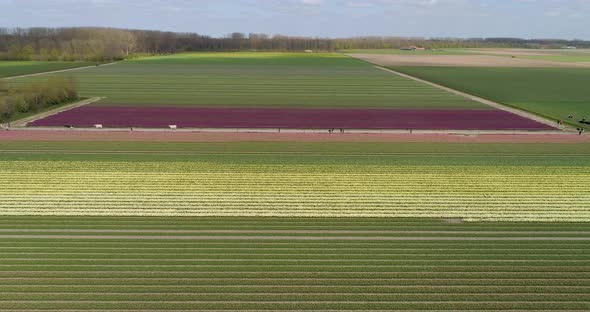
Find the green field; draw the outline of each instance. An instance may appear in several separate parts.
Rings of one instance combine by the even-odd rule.
[[[0,304],[3,310],[89,310],[96,311],[155,310],[168,311],[177,310],[370,311],[510,310],[529,311],[590,310],[590,228],[589,224],[495,223],[451,224],[447,221],[430,219],[365,219],[327,218],[305,219],[268,218],[163,218],[5,217],[0,220]]]
[[[390,74],[361,61],[337,54],[253,53],[197,53],[129,60],[113,65],[89,69],[72,73],[80,82],[82,97],[107,97],[98,105],[175,105],[259,107],[270,106],[281,107],[390,108],[474,108],[489,109],[486,106],[414,81]],[[16,80],[17,83],[37,78]]]
[[[581,126],[576,122],[584,118],[590,119],[590,91],[587,86],[590,79],[590,69],[580,68],[476,68],[454,67],[396,67],[395,70],[472,94],[545,116],[555,120],[571,121],[577,126]],[[568,115],[573,115],[576,119],[568,120]]]
[[[86,62],[54,62],[32,61],[0,61],[0,78],[39,73],[68,69],[74,68],[94,65],[94,63]]]
[[[0,190],[1,215],[77,215],[194,216],[367,217],[417,217],[460,218],[476,221],[590,221],[590,145],[485,144],[428,144],[354,143],[329,144],[319,143],[202,143],[198,144],[90,143],[35,144],[28,143],[1,143],[0,178],[12,181]]]

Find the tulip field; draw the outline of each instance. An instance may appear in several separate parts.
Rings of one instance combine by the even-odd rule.
[[[548,131],[557,130],[551,125],[543,124],[419,82],[384,71],[363,61],[335,53],[189,53],[125,60],[109,66],[99,66],[66,73],[79,81],[81,97],[101,97],[100,101],[37,120],[28,126],[89,128],[99,124],[106,128],[168,128],[171,124],[181,128],[219,128],[346,129],[378,129]],[[19,85],[44,78],[39,76],[11,80],[10,84]]]
[[[0,175],[3,180],[10,179],[11,183],[0,190],[0,200],[3,204],[2,214],[17,215],[62,215],[203,216],[364,217],[396,217],[463,218],[467,220],[514,221],[567,221],[590,220],[590,167],[523,167],[508,166],[494,167],[464,166],[457,168],[438,166],[393,166],[378,165],[367,167],[348,165],[302,165],[290,166],[259,164],[236,164],[224,165],[198,162],[190,163],[177,162],[157,163],[152,162],[130,163],[125,162],[37,161],[29,162],[10,161],[0,163]]]
[[[137,216],[245,216],[302,217],[393,217],[460,218],[470,221],[590,221],[590,160],[588,145],[560,144],[546,146],[533,144],[528,148],[517,144],[483,145],[407,144],[343,143],[324,150],[322,144],[287,143],[179,144],[76,144],[48,147],[39,146],[37,150],[21,150],[26,143],[3,144],[6,150],[0,165],[0,178],[7,182],[0,191],[1,215]],[[531,152],[545,150],[542,157]]]
[[[487,143],[370,143],[238,142],[227,143],[71,142],[0,141],[0,310],[7,311],[461,311],[579,311],[590,310],[590,144]]]
[[[81,97],[105,97],[96,104],[100,106],[163,107],[199,107],[262,108],[267,107],[290,108],[393,108],[456,109],[493,109],[486,106],[414,81],[389,74],[362,61],[334,53],[240,53],[190,53],[125,60],[109,66],[101,66],[66,73],[79,81]],[[42,79],[37,76],[28,78],[11,80],[14,85]]]
[[[0,128],[0,311],[154,311],[590,311],[590,141],[580,133],[559,132],[551,126],[383,70],[361,60],[334,53],[212,53],[200,52],[139,58],[67,72],[78,80],[82,97],[100,97],[100,102],[45,116],[25,128]],[[582,118],[586,93],[566,88],[564,80],[579,87],[588,73],[578,68],[469,69],[412,67],[399,70],[443,84],[453,79],[459,84],[452,87],[560,120],[566,112]],[[17,67],[2,61],[7,76],[47,71],[48,64],[35,62]],[[505,99],[463,89],[467,76],[474,91],[491,89]],[[46,77],[33,76],[10,79],[9,84],[16,86]],[[54,64],[58,70],[84,64]],[[548,83],[547,77],[566,77],[559,83]],[[262,128],[280,131],[251,132]]]

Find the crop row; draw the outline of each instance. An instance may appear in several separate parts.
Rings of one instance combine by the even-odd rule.
[[[236,258],[255,261],[299,261],[303,263],[311,261],[348,261],[355,262],[364,261],[377,264],[382,263],[394,263],[394,261],[404,260],[408,262],[430,260],[448,261],[460,258],[459,262],[479,260],[488,262],[531,261],[570,261],[585,261],[590,260],[590,254],[578,255],[552,255],[548,254],[534,255],[525,254],[519,255],[512,254],[492,255],[481,254],[477,255],[455,254],[443,255],[429,254],[406,254],[394,255],[369,253],[361,256],[356,255],[352,256],[339,254],[333,255],[310,254],[302,255],[266,253],[260,253],[253,255],[245,253],[211,254],[200,254],[196,253],[186,254],[172,253],[168,254],[150,253],[120,253],[115,256],[111,253],[94,254],[50,253],[0,253],[0,261],[26,259],[22,262],[25,263],[31,259],[38,260],[83,260],[87,261],[96,260],[135,260],[139,263],[154,260],[181,262],[199,262],[216,260],[220,263],[230,263]]]
[[[465,301],[532,302],[562,301],[571,302],[590,302],[590,294],[489,294],[453,294],[452,292],[444,294],[400,294],[390,293],[386,294],[372,293],[356,294],[352,293],[330,294],[323,293],[317,294],[284,294],[261,293],[251,294],[221,293],[217,294],[211,293],[198,293],[194,294],[178,293],[149,293],[121,294],[110,293],[106,294],[62,293],[32,293],[2,294],[0,298],[5,301],[117,301],[159,302],[164,301],[217,301],[222,302],[243,301],[266,302],[280,301],[307,302],[311,301],[322,302],[332,302],[336,301],[347,302],[361,302],[365,301],[378,302],[385,302],[389,301],[400,302],[457,301]]]
[[[181,301],[159,302],[135,301],[20,301],[2,301],[3,309],[16,310],[110,310],[209,310],[227,310],[234,311],[251,310],[255,311],[270,310],[274,311],[281,310],[294,310],[298,311],[305,310],[314,311],[327,310],[331,311],[378,310],[382,311],[421,310],[467,310],[471,311],[478,310],[486,311],[495,310],[549,310],[556,311],[560,310],[583,311],[590,309],[590,303],[583,301],[539,301],[533,302],[516,300],[504,302],[498,301],[450,301],[446,300],[423,302],[413,302],[395,301],[373,302],[364,300],[358,301],[289,301],[216,301]]]
[[[65,247],[56,247],[52,246],[42,247],[8,247],[2,246],[1,258],[10,255],[20,255],[24,256],[37,255],[64,255],[79,256],[83,255],[96,256],[106,256],[116,252],[118,256],[141,256],[146,258],[161,257],[180,258],[202,256],[213,256],[242,257],[246,258],[250,256],[267,257],[290,257],[294,259],[305,257],[335,257],[345,259],[349,257],[365,257],[375,259],[389,257],[393,258],[400,257],[411,259],[415,257],[458,257],[465,258],[481,256],[494,257],[512,257],[516,258],[541,257],[548,259],[557,259],[578,256],[590,256],[590,252],[571,248],[557,248],[559,254],[555,254],[553,250],[539,249],[518,249],[495,248],[486,253],[487,247],[472,247],[460,249],[456,248],[448,250],[444,248],[435,249],[431,251],[427,247],[422,249],[398,247],[393,246],[389,249],[361,248],[356,247],[335,249],[311,248],[299,248],[295,249],[258,247],[254,249],[245,247],[239,248],[202,248],[198,247],[192,248],[153,248],[123,247],[119,248]],[[302,251],[306,255],[301,255]]]
[[[0,265],[0,271],[9,272],[102,272],[106,271],[113,272],[216,272],[220,270],[226,272],[289,272],[342,272],[346,273],[355,272],[359,273],[364,272],[373,273],[380,272],[384,273],[397,272],[492,272],[496,271],[515,272],[588,272],[590,265],[578,265],[572,264],[558,265],[551,263],[544,265],[531,266],[515,265],[498,265],[487,263],[481,263],[477,265],[445,265],[434,263],[380,266],[362,265],[355,266],[329,265],[272,265],[264,264],[244,266],[240,265],[222,265],[218,266],[212,265],[203,266],[199,265],[142,265],[124,264],[102,265],[76,265],[72,264],[62,265],[33,264],[29,265]]]
[[[372,231],[385,230],[410,231],[423,230],[442,231],[450,229],[457,229],[473,231],[536,231],[546,232],[560,231],[564,232],[577,231],[590,231],[588,225],[584,223],[497,223],[460,223],[458,229],[456,224],[450,224],[451,220],[432,218],[425,219],[411,218],[272,218],[257,217],[243,218],[224,218],[208,217],[194,218],[172,217],[163,218],[153,217],[79,217],[39,216],[35,217],[19,216],[3,216],[0,220],[0,228],[7,229],[97,229],[106,230],[111,229],[122,230],[165,230],[172,227],[176,230],[315,230],[340,230],[355,231],[359,230]],[[459,218],[454,220],[460,222]],[[435,249],[440,249],[433,245]]]
[[[101,293],[105,294],[114,293],[128,294],[139,293],[204,293],[213,294],[217,293],[232,294],[248,293],[299,294],[319,293],[326,294],[342,293],[381,294],[385,293],[394,294],[447,294],[451,293],[486,294],[588,294],[590,287],[584,286],[561,285],[549,282],[517,286],[507,285],[492,285],[488,286],[472,285],[447,285],[441,284],[435,285],[341,285],[336,280],[330,285],[282,285],[260,282],[256,284],[236,284],[232,285],[200,284],[192,285],[182,284],[174,285],[160,284],[156,281],[147,282],[143,284],[135,283],[123,280],[109,284],[93,284],[91,280],[85,284],[60,284],[59,279],[53,284],[6,284],[0,286],[0,293]]]
[[[182,284],[193,279],[236,279],[295,280],[299,279],[314,280],[385,280],[426,279],[433,281],[438,279],[491,280],[501,280],[512,281],[525,280],[543,282],[575,280],[590,280],[590,272],[583,272],[549,271],[545,272],[532,270],[519,272],[510,271],[470,272],[373,272],[230,272],[223,271],[211,272],[172,272],[150,271],[127,272],[113,271],[101,271],[97,272],[83,271],[78,272],[74,271],[59,272],[45,271],[18,272],[8,271],[0,271],[2,285],[41,285],[52,281],[54,285],[63,284],[75,284],[92,283],[98,285],[104,281],[126,281],[130,283],[140,284],[144,280],[147,285],[150,280],[172,281],[172,283]],[[479,289],[500,289],[500,286],[483,285]],[[544,288],[545,286],[538,284],[539,288],[546,292],[552,291]],[[581,290],[588,286],[580,286]],[[554,290],[559,291],[559,287]]]
[[[302,217],[323,217],[328,216],[351,217],[405,217],[446,218],[461,217],[468,221],[521,221],[525,222],[544,221],[577,222],[590,220],[590,213],[568,210],[552,212],[552,207],[548,207],[546,211],[525,211],[517,209],[511,212],[498,212],[482,207],[483,211],[470,210],[460,211],[454,211],[450,208],[445,211],[436,210],[426,211],[417,211],[397,212],[393,206],[394,211],[373,211],[369,208],[362,210],[326,210],[319,206],[313,211],[304,212],[292,211],[284,212],[282,207],[276,207],[272,210],[265,211],[248,209],[241,207],[231,210],[221,211],[215,207],[211,207],[211,210],[196,210],[180,211],[176,209],[154,209],[150,210],[114,208],[110,205],[95,208],[73,209],[58,209],[59,205],[44,209],[22,208],[13,210],[3,209],[1,214],[27,216],[31,215],[64,216],[77,216],[82,215],[101,216],[205,216],[232,217],[236,216],[247,217],[251,216],[279,217],[291,216]]]
[[[340,172],[344,174],[355,172],[370,174],[406,174],[410,175],[450,173],[469,175],[473,174],[490,173],[508,174],[516,176],[521,175],[541,176],[546,175],[571,175],[575,177],[584,177],[590,169],[586,167],[558,166],[512,166],[508,165],[490,166],[438,166],[434,165],[424,166],[391,164],[387,166],[345,162],[337,165],[337,159],[352,152],[346,151],[341,154],[327,154],[323,156],[336,158],[334,162],[323,164],[304,164],[258,163],[254,164],[217,161],[204,161],[182,162],[152,162],[98,161],[65,161],[61,160],[47,161],[25,161],[13,160],[0,162],[2,173],[33,173],[40,171],[51,173],[85,172],[106,173],[134,173],[145,176],[158,176],[158,172],[166,172],[170,175],[182,176],[191,172],[235,175],[236,172],[247,173],[278,173],[301,174],[305,176]],[[265,155],[288,156],[307,155],[311,152],[301,153],[285,151],[260,153],[252,152],[243,154],[239,152],[226,154],[238,156],[249,155],[256,156]],[[385,156],[389,153],[367,153],[358,155],[367,157]],[[149,153],[153,151],[130,150],[128,154],[143,153]],[[64,154],[79,152],[84,152],[84,150],[63,150]],[[458,153],[448,153],[441,156],[459,156],[464,154]],[[408,153],[409,156],[429,155],[428,153],[416,154]],[[172,153],[183,154],[182,150],[170,152]],[[220,156],[218,152],[210,155]],[[203,155],[208,155],[205,150]],[[432,157],[441,155],[433,154]]]

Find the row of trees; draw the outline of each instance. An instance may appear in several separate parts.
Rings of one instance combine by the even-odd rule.
[[[363,37],[334,39],[326,38],[294,37],[277,35],[233,33],[221,38],[217,38],[191,33],[181,33],[139,30],[128,30],[108,28],[18,28],[14,29],[0,28],[0,58],[12,60],[70,60],[109,61],[126,58],[135,53],[150,54],[162,54],[191,51],[231,51],[254,50],[281,51],[302,51],[306,50],[323,51],[334,51],[344,49],[361,49],[398,48],[414,45],[429,48],[467,48],[490,47],[540,48],[553,48],[565,46],[576,46],[582,48],[590,48],[590,41],[549,39],[532,40],[513,38],[472,38],[468,39],[446,38]]]
[[[27,61],[31,60],[56,61],[76,61],[80,60],[102,62],[117,60],[127,57],[135,51],[136,39],[135,35],[129,31],[116,29],[100,28],[64,28],[60,29],[44,28],[32,28],[28,29],[0,29],[0,58],[7,60],[17,60]]]
[[[58,76],[49,78],[43,81],[36,81],[17,87],[9,87],[4,81],[0,80],[0,122],[5,122],[10,120],[17,114],[24,114],[39,111],[49,107],[73,101],[79,99],[77,84],[75,78]]]

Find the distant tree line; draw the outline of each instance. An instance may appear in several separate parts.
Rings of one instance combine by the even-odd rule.
[[[10,120],[18,113],[24,114],[39,111],[49,107],[73,101],[79,99],[77,83],[74,78],[69,77],[55,76],[43,81],[36,81],[16,87],[9,87],[5,80],[0,80],[0,122],[5,122]]]
[[[104,28],[44,28],[12,29],[0,28],[0,58],[6,60],[27,61],[31,60],[56,61],[79,61],[77,60],[104,62],[125,58],[135,50],[135,35],[129,31]]]
[[[269,51],[334,51],[346,49],[361,49],[400,48],[413,45],[428,48],[477,48],[488,47],[521,48],[557,48],[565,46],[575,46],[581,48],[590,48],[590,41],[576,40],[500,38],[470,38],[466,39],[448,38],[363,37],[349,38],[318,38],[275,35],[234,33],[218,38],[192,33],[180,33],[144,30],[130,30],[124,29],[80,27],[76,28],[0,28],[0,59],[9,60],[30,60],[71,61],[79,60],[103,62],[123,59],[139,54],[164,54],[194,51],[250,51],[254,50]]]

